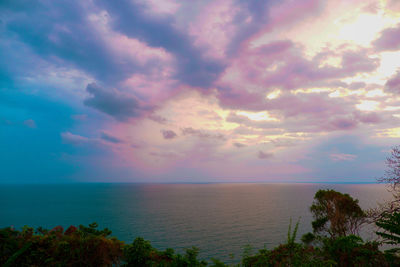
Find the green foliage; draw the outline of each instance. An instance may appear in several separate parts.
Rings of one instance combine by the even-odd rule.
[[[270,251],[266,249],[261,250],[255,255],[243,258],[242,263],[243,267],[257,267],[280,266],[334,266],[337,264],[335,262],[329,259],[325,258],[321,251],[312,247],[305,247],[299,244],[295,243],[291,245],[284,244],[277,247]]]
[[[243,252],[242,257],[245,258],[251,257],[253,251],[253,247],[249,244],[246,244],[243,249]]]
[[[217,259],[212,258],[211,261],[212,261],[212,265],[209,266],[211,267],[228,267],[228,265],[227,265],[221,261]]]
[[[196,267],[206,266],[208,264],[204,261],[199,261],[197,257],[198,257],[199,249],[195,247],[190,248],[185,250],[185,254],[183,256],[179,254],[175,254],[173,249],[169,248],[164,251],[159,251],[153,247],[152,247],[150,242],[138,236],[131,245],[126,245],[124,249],[124,266],[135,267],[164,266],[162,267],[187,267],[191,266]],[[217,260],[216,263],[220,263]]]
[[[245,253],[241,264],[245,267],[284,266],[334,266],[335,262],[325,258],[319,250],[309,246],[304,246],[295,242],[299,225],[299,219],[293,231],[291,230],[292,226],[292,220],[290,220],[287,237],[287,242],[277,247],[270,251],[266,249],[259,250],[259,252],[255,255],[249,255],[249,253]]]
[[[107,238],[102,234],[100,235],[96,232],[89,233],[84,229],[80,230],[72,226],[65,231],[60,225],[49,231],[42,228],[35,229],[25,226],[20,232],[9,228],[0,229],[0,266],[107,266],[118,265],[122,254],[122,247],[123,243],[114,238]]]
[[[324,242],[323,251],[328,255],[326,256],[338,263],[338,266],[390,266],[390,263],[386,259],[383,252],[378,249],[378,243],[374,242],[368,242],[364,243],[362,239],[358,236],[352,235],[347,236],[342,236],[335,239],[326,238],[322,241]]]
[[[197,267],[198,266],[205,266],[208,264],[204,261],[199,261],[197,258],[199,253],[199,249],[197,247],[193,247],[189,249],[186,249],[186,252],[184,258],[188,265],[189,266]]]
[[[316,238],[314,234],[309,232],[309,233],[304,234],[301,239],[301,240],[305,245],[310,246],[314,241]]]
[[[392,213],[384,213],[381,217],[376,223],[376,225],[384,230],[386,231],[384,232],[378,231],[377,234],[378,235],[384,238],[386,243],[391,244],[400,244],[400,212],[396,212]]]
[[[358,200],[353,199],[351,196],[332,190],[318,190],[314,197],[314,201],[310,209],[314,218],[312,225],[314,233],[323,236],[327,235],[331,238],[335,238],[352,234],[357,234],[360,226],[363,223],[366,216],[365,213],[358,204]]]
[[[288,229],[287,240],[287,244],[288,246],[292,246],[294,245],[297,234],[299,224],[300,220],[300,218],[297,222],[294,229],[293,233],[291,233],[292,219],[290,219],[290,221]]]
[[[126,263],[126,266],[144,266],[142,267],[152,266],[152,260],[153,262],[152,255],[153,249],[149,241],[147,241],[140,237],[139,237],[134,240],[132,244],[130,245],[125,246],[124,250],[124,254]]]
[[[112,231],[107,228],[105,228],[101,230],[97,230],[98,226],[99,225],[95,222],[92,223],[87,226],[89,227],[87,227],[83,225],[79,225],[79,230],[80,234],[85,235],[89,235],[102,236],[106,237],[112,234]]]

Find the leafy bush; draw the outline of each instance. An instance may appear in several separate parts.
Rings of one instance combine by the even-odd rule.
[[[364,243],[362,239],[358,236],[352,235],[347,236],[343,236],[335,239],[329,239],[327,238],[323,240],[323,251],[328,255],[326,256],[338,263],[338,266],[390,266],[385,257],[383,252],[378,249],[378,243],[374,242],[368,242]]]
[[[0,230],[0,265],[3,266],[110,266],[119,264],[122,253],[122,242],[114,238],[107,238],[111,231],[103,232],[96,232],[97,225],[92,225],[87,228],[82,228],[78,229],[72,225],[65,231],[60,225],[49,231],[44,231],[42,228],[37,230],[35,235],[34,229],[29,227],[25,227],[20,231],[13,230],[12,228],[5,228]]]

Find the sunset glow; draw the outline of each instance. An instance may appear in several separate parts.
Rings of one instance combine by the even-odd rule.
[[[394,0],[350,0],[244,1],[232,0],[198,1],[155,0],[107,1],[41,1],[36,5],[17,0],[0,4],[0,137],[2,168],[0,182],[59,182],[82,181],[123,182],[250,182],[259,181],[288,182],[370,182],[383,173],[386,152],[400,141],[400,5]]]

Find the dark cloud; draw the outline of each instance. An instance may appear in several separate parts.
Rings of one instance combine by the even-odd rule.
[[[160,47],[175,55],[176,58],[177,70],[176,76],[180,81],[192,86],[207,88],[217,79],[225,67],[223,63],[204,57],[205,51],[195,47],[192,42],[190,36],[176,29],[174,25],[175,21],[173,17],[165,16],[151,16],[146,10],[146,5],[125,0],[116,2],[110,1],[97,1],[111,16],[112,27],[116,30],[130,37],[139,39],[154,47]]]
[[[237,3],[240,8],[235,17],[233,23],[237,28],[236,32],[231,41],[227,51],[227,54],[231,56],[237,54],[240,49],[246,46],[247,41],[258,34],[265,33],[273,30],[277,30],[280,27],[289,25],[294,23],[313,13],[318,12],[324,4],[320,1],[310,0],[299,0],[292,2],[290,6],[284,1],[269,1],[247,0],[238,0]],[[280,16],[274,16],[274,8],[285,10]]]
[[[141,116],[145,110],[149,110],[149,107],[143,107],[139,102],[136,97],[129,95],[124,94],[115,89],[108,90],[99,86],[94,83],[90,83],[92,84],[88,84],[86,88],[87,92],[92,96],[84,100],[84,104],[88,106],[92,107],[109,115],[120,121],[124,121],[130,118],[133,118]]]
[[[233,143],[234,146],[238,148],[246,147],[246,145],[245,144],[234,142],[236,143]]]
[[[261,151],[258,151],[257,157],[260,159],[267,159],[273,157],[273,154],[271,153],[267,153],[260,150]]]
[[[65,67],[69,65],[80,69],[94,76],[99,80],[113,82],[123,79],[130,75],[132,72],[139,71],[138,64],[129,60],[121,60],[113,51],[100,32],[93,26],[94,24],[88,19],[90,10],[87,8],[92,8],[91,12],[99,10],[89,4],[85,5],[80,1],[69,1],[65,2],[43,1],[38,2],[34,5],[31,5],[27,2],[16,1],[15,4],[6,5],[7,14],[4,21],[5,27],[10,32],[10,36],[16,36],[20,40],[31,48],[39,55],[53,64]],[[31,21],[34,17],[34,23]]]
[[[398,24],[397,27],[389,28],[384,30],[381,34],[379,38],[377,39],[372,43],[377,51],[395,51],[400,50],[400,24]]]
[[[368,124],[375,124],[383,122],[383,118],[379,113],[375,112],[361,112],[357,111],[352,113],[354,114],[354,115],[360,122]]]
[[[183,135],[190,135],[198,137],[204,139],[212,139],[225,140],[226,138],[223,134],[217,133],[218,134],[208,133],[200,130],[194,129],[191,127],[187,127],[189,128],[185,128],[181,129]]]
[[[400,95],[400,72],[398,72],[390,78],[386,83],[384,88],[386,92]]]
[[[239,0],[240,10],[236,15],[233,22],[238,27],[237,31],[235,35],[232,39],[229,47],[228,48],[227,55],[232,55],[236,53],[244,41],[255,34],[260,31],[267,22],[269,18],[268,14],[269,6],[272,4],[268,1],[246,0]]]
[[[104,132],[102,132],[101,135],[101,139],[103,139],[105,141],[116,144],[124,143],[124,141],[116,137],[111,135]]]
[[[174,131],[170,130],[161,130],[161,134],[162,133],[164,139],[172,139],[177,137],[177,135]]]
[[[328,129],[337,130],[348,130],[353,129],[357,126],[358,122],[358,121],[351,117],[338,117],[336,118],[335,118],[331,121],[329,123],[327,127]]]
[[[164,117],[158,115],[152,114],[148,116],[149,119],[159,123],[161,124],[165,124],[169,121]]]
[[[130,144],[130,148],[131,147],[135,149],[138,149],[143,148],[143,145],[137,144]]]

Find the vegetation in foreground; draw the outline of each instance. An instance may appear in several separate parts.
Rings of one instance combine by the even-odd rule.
[[[258,266],[400,266],[400,189],[400,147],[395,147],[387,160],[388,170],[381,180],[389,184],[393,195],[393,200],[373,210],[365,211],[360,208],[357,200],[348,195],[332,190],[319,190],[315,195],[310,209],[314,219],[312,223],[313,232],[303,235],[299,244],[296,239],[299,221],[292,229],[292,223],[290,223],[286,242],[271,250],[261,249],[254,255],[249,250],[245,250],[239,266],[249,267]],[[155,266],[169,267],[204,266],[224,267],[228,265],[214,258],[211,263],[198,259],[199,250],[195,247],[187,249],[184,254],[175,253],[173,249],[168,249],[161,251],[151,246],[150,242],[138,237],[129,245],[111,236],[110,229],[98,230],[98,224],[94,223],[88,226],[70,227],[65,230],[60,226],[47,230],[42,228],[34,229],[27,226],[20,230],[16,230],[11,227],[0,229],[0,266],[136,266],[140,267]],[[358,234],[360,227],[366,223],[374,223],[378,228],[377,233],[379,240],[364,242]],[[394,248],[384,251],[379,250],[379,245],[384,243],[391,244]]]

